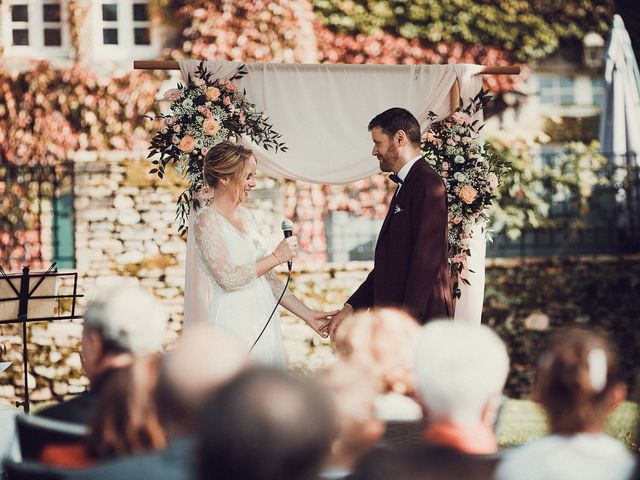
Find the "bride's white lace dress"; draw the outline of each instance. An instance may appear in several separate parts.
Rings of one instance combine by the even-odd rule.
[[[197,210],[194,226],[195,239],[198,256],[212,284],[212,294],[208,321],[212,325],[229,331],[249,348],[259,335],[284,288],[284,283],[279,280],[274,272],[270,271],[260,277],[256,275],[256,261],[268,254],[256,229],[253,217],[244,207],[239,209],[240,216],[246,229],[246,233],[240,231],[223,216],[208,205]],[[257,362],[283,368],[287,367],[287,359],[282,336],[278,312],[276,311],[269,325],[251,353],[252,358]]]

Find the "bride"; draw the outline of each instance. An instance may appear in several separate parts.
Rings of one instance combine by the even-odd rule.
[[[297,237],[293,236],[282,240],[272,252],[267,251],[257,230],[255,218],[243,205],[255,185],[256,160],[250,149],[230,142],[222,142],[211,149],[205,157],[203,173],[205,182],[214,195],[191,215],[189,229],[191,244],[187,246],[187,279],[185,287],[185,321],[203,319],[206,314],[210,324],[229,331],[250,348],[258,337],[284,289],[284,283],[278,279],[273,268],[294,258],[298,248]],[[250,353],[255,361],[286,368],[287,360],[277,311]],[[321,336],[326,337],[325,328],[331,316],[338,312],[321,312],[309,308],[288,290],[279,302],[282,306],[302,319]],[[202,280],[193,269],[203,269],[208,278],[209,288],[203,288]],[[194,249],[200,264],[190,266],[189,256],[193,257]]]

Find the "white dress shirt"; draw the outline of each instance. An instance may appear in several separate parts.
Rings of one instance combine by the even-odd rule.
[[[419,160],[423,158],[421,153],[406,163],[405,163],[401,169],[397,173],[397,175],[403,183],[404,181],[414,163]],[[396,196],[402,186],[402,183],[399,183],[396,192]]]

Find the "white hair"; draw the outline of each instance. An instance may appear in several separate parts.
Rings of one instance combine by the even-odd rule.
[[[418,339],[415,370],[419,393],[431,419],[438,421],[449,421],[461,425],[476,423],[481,419],[484,407],[502,391],[509,371],[509,359],[504,343],[491,329],[485,326],[476,326],[454,322],[450,320],[438,320],[429,323],[423,327]]]
[[[100,294],[87,308],[84,315],[84,329],[98,331],[108,348],[130,352],[136,356],[140,356],[158,352],[162,349],[162,343],[168,319],[167,312],[155,297],[150,293],[136,286],[121,286],[108,289]]]

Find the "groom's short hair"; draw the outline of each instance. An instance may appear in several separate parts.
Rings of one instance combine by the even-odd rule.
[[[398,107],[393,107],[377,115],[369,122],[368,129],[370,132],[374,127],[379,127],[388,135],[392,137],[400,130],[404,131],[411,143],[415,146],[420,146],[421,135],[419,122],[412,113],[405,109]]]

